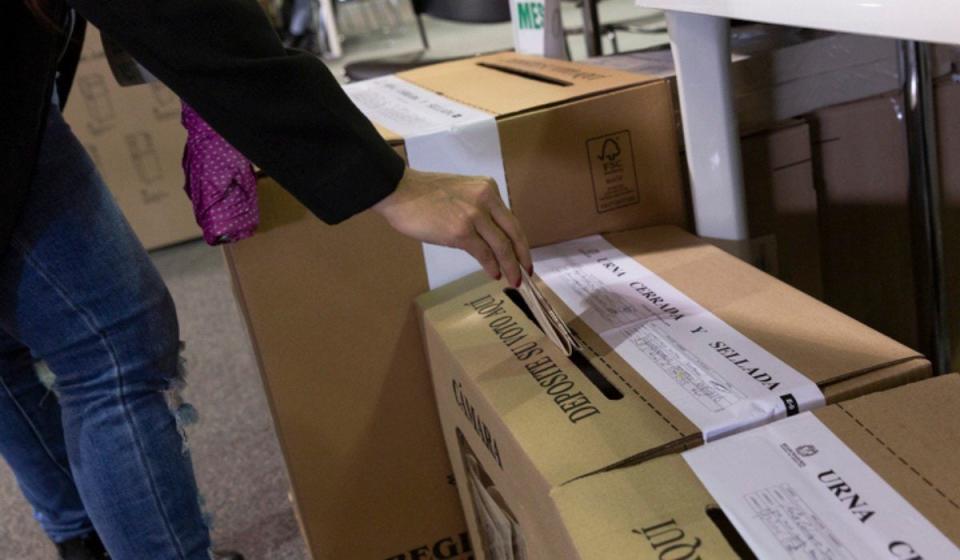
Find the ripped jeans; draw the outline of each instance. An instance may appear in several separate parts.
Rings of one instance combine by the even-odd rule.
[[[209,559],[209,533],[201,514],[191,461],[166,398],[178,382],[179,331],[174,306],[165,285],[97,174],[91,160],[63,120],[55,103],[51,108],[38,163],[24,211],[8,247],[0,249],[0,453],[9,464],[41,527],[56,543],[97,531],[115,560]],[[43,359],[55,376],[54,392],[39,382],[33,361]]]

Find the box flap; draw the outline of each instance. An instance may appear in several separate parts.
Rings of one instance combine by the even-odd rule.
[[[653,77],[583,64],[505,52],[431,65],[397,74],[402,79],[464,104],[501,116],[563,102],[594,94],[620,89],[658,80]]]
[[[960,544],[960,423],[955,415],[960,402],[960,374],[949,374],[828,407],[814,413],[851,449],[951,540]]]
[[[736,329],[821,386],[921,356],[918,352],[901,344],[698,238],[676,227],[659,227],[645,229],[643,236],[628,232],[606,235],[609,241]]]

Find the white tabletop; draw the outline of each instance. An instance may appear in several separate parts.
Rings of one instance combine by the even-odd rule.
[[[697,13],[738,19],[869,35],[875,35],[937,43],[960,44],[960,0],[637,0],[637,6]]]

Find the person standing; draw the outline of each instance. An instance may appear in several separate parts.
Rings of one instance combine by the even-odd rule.
[[[189,104],[231,144],[280,183],[321,220],[334,225],[364,210],[377,211],[400,233],[422,241],[461,248],[475,257],[490,275],[520,285],[520,266],[532,271],[528,245],[519,224],[500,199],[495,184],[488,178],[417,172],[406,167],[350,101],[328,69],[312,55],[285,49],[255,0],[9,0],[0,7],[0,36],[4,37],[0,95],[0,321],[0,452],[12,469],[42,528],[57,545],[62,559],[111,558],[118,560],[210,559],[210,534],[202,519],[191,462],[164,396],[177,384],[179,335],[175,310],[168,291],[112,199],[89,158],[60,115],[76,63],[85,19],[96,25]],[[55,376],[56,397],[38,382],[33,363],[43,358]]]

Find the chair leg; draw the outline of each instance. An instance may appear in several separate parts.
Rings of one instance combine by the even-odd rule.
[[[422,43],[424,51],[429,49],[429,44],[422,16],[419,12],[416,16],[416,21]]]

